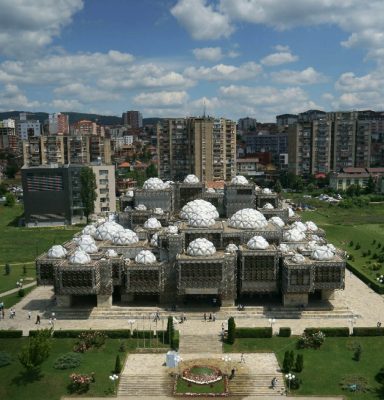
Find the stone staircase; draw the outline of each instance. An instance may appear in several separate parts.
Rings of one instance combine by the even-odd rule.
[[[222,343],[219,336],[215,334],[207,335],[189,335],[180,333],[179,353],[180,353],[182,357],[183,354],[204,353],[208,353],[222,354]]]
[[[119,383],[118,393],[118,397],[128,397],[137,398],[141,397],[154,398],[158,396],[171,396],[173,388],[173,378],[165,373],[161,374],[142,375],[138,374],[132,375],[121,375]]]
[[[246,374],[237,373],[233,379],[229,380],[229,390],[230,396],[237,396],[241,397],[252,396],[268,397],[268,398],[273,396],[280,397],[286,393],[286,390],[284,384],[284,379],[282,374],[262,374],[260,373],[254,374],[250,373]],[[272,389],[271,384],[273,377],[277,377],[278,381],[275,389]]]

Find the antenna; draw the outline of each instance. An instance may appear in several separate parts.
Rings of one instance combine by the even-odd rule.
[[[205,119],[206,115],[206,107],[205,98],[203,101],[203,116]]]

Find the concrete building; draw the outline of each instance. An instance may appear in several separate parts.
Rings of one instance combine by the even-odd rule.
[[[70,127],[71,133],[71,134],[76,136],[87,135],[92,135],[96,136],[97,135],[103,137],[105,136],[105,131],[104,127],[99,125],[95,122],[88,120],[80,120],[76,122]]]
[[[48,125],[49,125],[48,130],[49,128],[49,135],[68,135],[69,133],[69,116],[65,114],[59,113],[51,113],[53,114],[49,114]]]
[[[26,113],[20,113],[20,116],[18,120],[16,120],[16,127],[17,133],[20,139],[22,140],[26,140],[31,137],[39,137],[41,134],[41,125],[39,121],[37,120],[27,119],[27,117]]]
[[[129,125],[131,129],[139,129],[143,127],[143,121],[142,114],[138,111],[134,111],[130,110],[132,111],[127,111],[122,114],[123,125]]]
[[[257,122],[258,121],[254,118],[246,117],[244,118],[240,118],[238,121],[238,129],[240,133],[243,132],[247,132],[251,130],[252,131],[256,130]]]
[[[283,114],[281,115],[277,115],[276,118],[276,123],[279,128],[287,127],[290,125],[295,124],[298,120],[298,115],[294,114]]]
[[[19,144],[20,140],[16,133],[15,121],[12,119],[8,119],[6,120],[0,121],[0,150],[9,150],[15,154],[19,153]]]
[[[95,202],[95,208],[94,213],[99,214],[105,212],[116,212],[116,199],[115,176],[115,165],[99,165],[91,164],[90,166],[95,174],[96,178],[96,187],[97,198]]]

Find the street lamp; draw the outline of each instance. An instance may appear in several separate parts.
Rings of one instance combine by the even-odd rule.
[[[133,324],[136,322],[135,319],[128,319],[128,324],[130,324],[131,336],[132,338],[133,328]]]
[[[269,322],[271,326],[273,332],[273,325],[274,325],[276,321],[275,318],[269,318]]]
[[[113,381],[113,392],[115,395],[116,389],[116,382],[119,378],[118,375],[114,374],[112,375],[110,375],[109,378],[111,381],[112,383]]]
[[[295,379],[295,375],[294,375],[290,373],[289,373],[285,375],[285,377],[288,382],[288,392],[290,392],[290,389],[291,381]]]
[[[228,355],[224,355],[226,356],[222,357],[222,362],[223,360],[226,366],[225,368],[227,372],[228,375],[229,373],[229,368],[228,366],[231,361],[231,359]]]

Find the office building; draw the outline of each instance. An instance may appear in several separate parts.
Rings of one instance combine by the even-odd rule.
[[[122,114],[123,125],[127,125],[132,129],[141,129],[143,126],[143,121],[142,114],[138,111],[134,111],[130,110],[132,111],[127,111]]]

